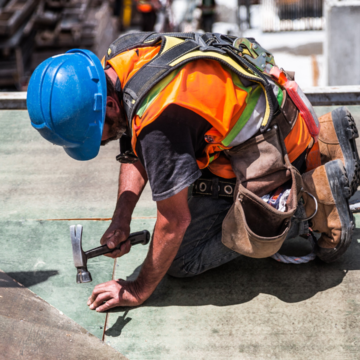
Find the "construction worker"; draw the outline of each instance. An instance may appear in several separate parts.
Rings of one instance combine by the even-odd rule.
[[[136,33],[122,36],[112,43],[102,64],[91,51],[75,49],[47,60],[38,66],[29,83],[27,103],[32,126],[46,139],[60,146],[74,159],[83,161],[95,158],[101,145],[120,138],[121,149],[118,199],[111,223],[100,242],[113,249],[120,244],[109,256],[115,258],[130,252],[129,232],[132,213],[146,184],[150,183],[153,199],[157,204],[157,219],[148,253],[137,279],[133,281],[117,280],[97,285],[88,301],[91,310],[104,311],[117,306],[136,306],[142,304],[153,292],[166,273],[176,277],[190,277],[221,265],[242,255],[261,259],[275,254],[287,238],[319,232],[320,237],[314,245],[314,251],[320,259],[328,262],[336,260],[349,246],[354,223],[347,201],[359,184],[358,156],[354,140],[358,135],[351,114],[343,107],[319,119],[322,127],[319,135],[319,123],[311,108],[291,77],[276,66],[270,54],[252,39],[241,39],[215,34],[176,34]]]

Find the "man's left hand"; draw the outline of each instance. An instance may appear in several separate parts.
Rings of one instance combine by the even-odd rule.
[[[125,281],[121,279],[118,279],[97,285],[94,289],[91,296],[89,298],[87,304],[91,310],[95,310],[98,312],[106,311],[112,308],[120,306],[132,306],[132,307],[140,305],[147,299],[141,296],[139,291],[139,287],[136,281],[132,282]]]

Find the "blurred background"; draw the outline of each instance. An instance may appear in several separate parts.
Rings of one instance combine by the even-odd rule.
[[[90,49],[102,58],[111,42],[122,33],[132,31],[187,32],[196,31],[225,33],[243,37],[253,37],[265,48],[273,53],[277,64],[287,70],[296,72],[296,80],[303,87],[333,85],[360,85],[360,71],[356,61],[360,54],[360,0],[310,0],[110,0],[106,1],[90,0],[0,0],[0,91],[16,91],[25,90],[32,72],[40,62],[53,55],[62,53],[72,48],[83,48]]]

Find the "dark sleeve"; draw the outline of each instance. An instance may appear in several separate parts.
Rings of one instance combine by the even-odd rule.
[[[154,122],[146,126],[139,135],[137,140],[136,151],[146,171],[150,184],[154,201],[158,201],[166,199],[178,193],[190,185],[202,175],[196,161],[196,157],[203,149],[205,145],[204,136],[205,132],[209,130],[211,126],[204,118],[189,110],[176,105],[170,105],[164,111]]]

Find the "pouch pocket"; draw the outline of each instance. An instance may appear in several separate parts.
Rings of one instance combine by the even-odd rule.
[[[247,223],[247,221],[242,203],[238,199],[229,210],[223,222],[222,229],[222,243],[233,251],[249,257],[258,258],[263,258],[268,257],[276,253],[280,248],[286,237],[290,227],[289,224],[284,221],[279,228],[279,233],[273,237],[266,234],[268,236],[262,236],[254,233]],[[257,229],[263,228],[264,232],[267,227],[266,218],[257,217],[258,226]]]
[[[286,152],[280,141],[277,128],[275,126],[272,130],[228,151],[234,171],[237,177],[237,194],[234,202],[223,222],[222,229],[222,243],[232,250],[244,255],[255,258],[264,258],[275,254],[281,247],[289,231],[291,224],[291,220],[296,210],[302,186],[302,178],[297,169],[290,164]],[[292,183],[289,196],[286,202],[286,212],[281,212],[268,204],[260,197],[279,187],[291,179]]]

